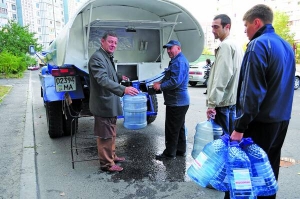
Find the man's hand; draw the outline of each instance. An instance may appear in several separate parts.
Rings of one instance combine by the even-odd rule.
[[[124,75],[122,75],[122,80],[126,81],[130,81],[129,77],[128,77]]]
[[[211,119],[210,118],[214,119],[216,114],[216,110],[213,108],[208,108],[206,113],[207,115],[207,119]]]
[[[230,138],[231,141],[241,141],[243,137],[243,133],[238,132],[234,130],[231,135]]]
[[[160,90],[161,83],[159,82],[154,82],[153,85],[154,90],[158,91],[159,90]]]
[[[136,88],[132,87],[126,87],[125,90],[125,92],[123,93],[131,95],[134,96],[132,95],[137,95],[139,92]]]

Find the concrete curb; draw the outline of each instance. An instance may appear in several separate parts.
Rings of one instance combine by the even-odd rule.
[[[31,74],[30,72],[29,83],[27,103],[26,114],[24,134],[23,141],[23,154],[21,170],[20,193],[20,199],[35,199],[39,198],[38,195],[37,171],[36,166],[36,156],[34,132],[33,113],[32,95],[31,78]]]

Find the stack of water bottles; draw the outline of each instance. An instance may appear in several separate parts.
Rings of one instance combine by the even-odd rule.
[[[244,139],[239,143],[235,141],[230,141],[230,137],[228,135],[224,135],[219,139],[215,140],[207,144],[200,153],[189,168],[187,172],[189,177],[201,186],[205,187],[209,184],[219,191],[230,191],[230,198],[233,199],[256,198],[256,196],[266,196],[275,194],[277,192],[278,188],[277,182],[267,156],[265,152],[249,138]]]
[[[255,193],[258,196],[265,196],[274,195],[278,190],[278,186],[274,173],[272,169],[267,155],[265,151],[256,144],[255,144],[251,138],[247,138],[243,139],[240,145],[246,153],[250,160],[251,164],[252,174],[252,178],[251,178]]]

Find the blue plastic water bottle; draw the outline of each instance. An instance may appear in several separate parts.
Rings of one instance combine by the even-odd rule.
[[[211,186],[217,190],[225,192],[225,191],[229,191],[229,185],[227,173],[227,165],[225,161],[219,168],[216,172],[212,178],[209,183]]]
[[[145,94],[141,92],[140,93],[134,96],[128,95],[124,95],[123,100],[124,119],[124,123],[123,124],[125,128],[133,130],[144,128],[147,124],[147,98]],[[133,87],[137,88],[139,91],[139,83],[138,81],[134,82],[133,80]]]
[[[198,123],[195,128],[196,130],[194,137],[194,143],[192,152],[192,156],[195,160],[196,159],[200,152],[206,144],[216,139],[219,139],[220,137],[223,133],[222,127],[215,123],[213,119],[210,119],[210,120]]]
[[[250,161],[248,157],[244,151],[240,147],[238,142],[234,141],[231,141],[228,148],[227,163],[227,172],[229,183],[230,198],[233,199],[256,199],[251,180],[252,175],[251,170],[251,166]]]
[[[271,166],[267,155],[263,149],[253,142],[251,138],[244,138],[242,144],[241,144],[244,151],[245,151],[249,158],[251,163],[252,175],[252,182],[254,189],[255,192],[257,196],[268,196],[276,194],[278,190],[278,186],[273,170]]]
[[[203,187],[206,187],[214,175],[218,170],[221,165],[225,163],[226,157],[228,147],[227,146],[229,138],[228,134],[223,136],[221,136],[221,138],[208,143],[199,154],[187,171],[188,176],[194,181],[198,184]]]

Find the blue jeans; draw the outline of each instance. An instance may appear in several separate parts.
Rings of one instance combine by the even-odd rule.
[[[229,135],[233,132],[234,128],[234,122],[236,115],[236,105],[230,105],[232,106],[218,107],[215,108],[216,112],[215,120],[214,121],[223,128],[223,132]]]

